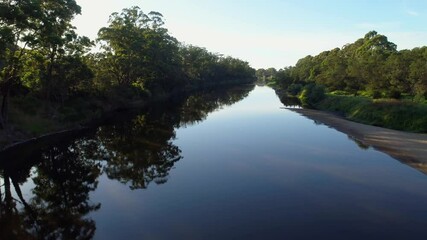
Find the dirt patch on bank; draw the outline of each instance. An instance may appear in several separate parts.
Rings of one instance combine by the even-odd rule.
[[[427,174],[427,134],[421,134],[404,132],[367,125],[362,124],[350,121],[330,113],[315,110],[305,109],[289,109],[317,122],[319,122],[346,134],[351,138],[361,142],[363,145],[370,146],[389,155],[403,163],[411,166]]]

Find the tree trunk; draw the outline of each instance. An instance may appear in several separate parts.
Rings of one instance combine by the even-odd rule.
[[[4,172],[3,180],[4,178],[5,194],[5,203],[8,209],[9,210],[11,209],[9,209],[12,205],[12,198],[10,182],[9,175],[5,173]]]
[[[12,178],[11,178],[13,186],[14,186],[15,190],[21,202],[24,206],[27,211],[29,211],[30,215],[30,216],[34,222],[36,219],[36,214],[29,204],[28,204],[24,198],[21,190],[19,185],[17,181],[16,181]]]
[[[0,117],[0,128],[3,129],[6,127],[8,119],[8,108],[9,102],[8,104],[9,98],[9,89],[5,90],[3,93],[3,95],[1,108]]]

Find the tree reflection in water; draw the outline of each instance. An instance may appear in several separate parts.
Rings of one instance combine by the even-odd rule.
[[[131,189],[146,188],[150,182],[162,183],[166,182],[169,171],[173,166],[175,162],[181,158],[180,154],[181,152],[177,146],[173,145],[172,141],[175,137],[175,133],[172,119],[164,113],[159,116],[150,112],[146,114],[137,116],[130,124],[125,122],[111,126],[100,128],[97,134],[100,144],[104,146],[108,156],[110,156],[104,168],[105,172],[109,178],[118,180],[123,183],[129,183]]]
[[[97,188],[98,180],[101,170],[100,163],[97,163],[82,156],[79,152],[79,147],[77,143],[74,143],[69,146],[60,146],[52,148],[42,154],[42,159],[40,163],[37,167],[37,174],[33,179],[35,186],[33,190],[35,197],[31,200],[30,204],[36,213],[37,219],[34,221],[29,221],[30,226],[38,228],[38,238],[61,239],[84,239],[91,238],[94,234],[96,228],[94,221],[85,217],[91,212],[100,209],[100,203],[93,204],[89,200],[89,193]]]
[[[86,216],[91,212],[100,209],[100,203],[94,204],[89,201],[89,193],[96,189],[101,170],[100,164],[86,159],[80,156],[77,142],[69,145],[56,146],[31,157],[39,159],[38,163],[34,166],[36,172],[32,178],[35,185],[31,192],[32,198],[27,202],[24,198],[19,185],[24,183],[30,175],[31,165],[27,165],[24,171],[16,171],[12,168],[3,168],[4,192],[4,198],[2,198],[2,209],[0,219],[1,223],[5,221],[12,225],[1,229],[2,239],[91,239],[95,232],[95,222]],[[18,199],[12,196],[11,182]]]
[[[18,169],[13,169],[2,167],[1,171],[0,192],[0,239],[31,239],[31,235],[27,231],[24,221],[25,218],[33,218],[34,214],[28,204],[23,197],[20,185],[25,182],[30,175],[31,164]],[[19,209],[21,206],[25,207],[23,211]],[[13,191],[18,198],[14,197]]]
[[[110,178],[129,185],[131,189],[145,189],[152,182],[162,184],[166,182],[168,175],[174,164],[182,158],[180,148],[173,143],[176,136],[175,128],[187,126],[204,120],[208,114],[225,105],[229,105],[239,101],[246,97],[254,86],[230,88],[226,90],[211,90],[188,96],[181,96],[151,107],[142,114],[136,114],[131,121],[120,119],[77,138],[59,141],[55,145],[25,151],[17,150],[0,156],[0,172],[1,176],[0,197],[0,239],[90,239],[95,235],[96,223],[90,217],[91,213],[101,208],[101,203],[90,202],[90,193],[96,190],[99,176],[104,173]],[[21,188],[25,182],[34,182],[32,190],[23,194]]]
[[[172,143],[176,136],[175,130],[177,127],[186,126],[199,122],[205,119],[209,113],[225,105],[229,105],[239,101],[248,95],[253,86],[246,88],[234,88],[227,91],[207,91],[187,97],[178,99],[173,99],[166,104],[162,102],[161,106],[154,106],[143,114],[136,116],[131,123],[127,122],[123,122],[112,125],[99,128],[97,135],[98,145],[103,146],[107,153],[102,153],[110,156],[104,169],[108,177],[130,185],[130,189],[135,189],[146,188],[149,183],[153,181],[158,184],[166,183],[169,172],[177,161],[182,158],[181,150]]]

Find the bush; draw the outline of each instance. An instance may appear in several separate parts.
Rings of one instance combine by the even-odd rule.
[[[296,96],[301,93],[301,92],[303,88],[304,87],[300,84],[292,84],[288,87],[287,91],[290,95],[295,96]]]
[[[310,84],[305,86],[299,98],[300,98],[301,102],[304,107],[314,108],[315,104],[319,102],[324,99],[326,95],[325,93],[325,89],[323,86],[314,84]]]
[[[417,94],[413,97],[413,101],[420,103],[425,103],[427,99],[427,96],[425,96],[427,93],[425,94]]]

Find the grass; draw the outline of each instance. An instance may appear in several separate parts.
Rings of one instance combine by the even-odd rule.
[[[59,128],[59,123],[48,117],[43,115],[41,111],[36,110],[32,111],[27,111],[21,106],[17,107],[16,103],[12,103],[10,109],[9,118],[9,122],[17,129],[23,132],[33,136],[37,136],[47,132],[53,131]]]
[[[334,112],[338,113],[351,120],[362,123],[371,125],[412,132],[416,132],[427,133],[427,104],[412,102],[408,100],[401,100],[383,99],[373,100],[367,97],[359,96],[345,96],[328,94],[326,98],[315,105],[317,109]]]
[[[92,119],[100,117],[105,110],[102,107],[105,102],[101,102],[96,99],[88,99],[76,98],[68,101],[63,104],[55,103],[49,103],[38,98],[30,96],[12,97],[11,99],[9,109],[9,124],[14,129],[32,136],[39,136],[47,133],[66,129],[91,120]]]

